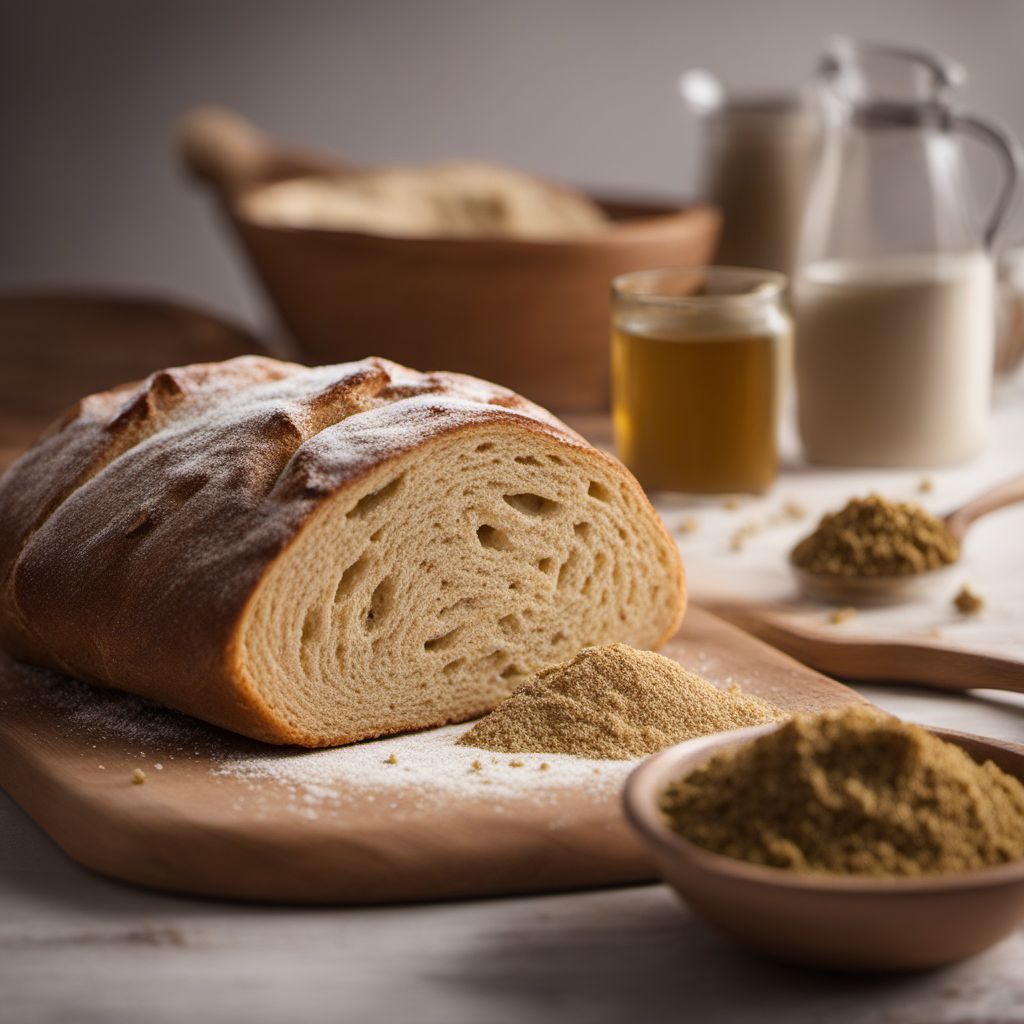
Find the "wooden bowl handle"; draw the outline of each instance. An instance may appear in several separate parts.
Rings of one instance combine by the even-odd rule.
[[[271,158],[271,148],[267,139],[256,127],[239,115],[227,109],[216,107],[199,107],[188,112],[180,121],[177,133],[177,147],[181,160],[190,173],[211,185],[227,197],[231,197],[241,188],[259,178]]]

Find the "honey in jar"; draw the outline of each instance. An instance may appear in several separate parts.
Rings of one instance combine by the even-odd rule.
[[[776,477],[778,461],[776,433],[782,370],[790,345],[790,323],[780,299],[784,278],[773,273],[725,268],[691,268],[641,272],[617,278],[613,286],[614,311],[612,341],[613,417],[618,454],[648,490],[700,493],[761,493],[768,488]]]

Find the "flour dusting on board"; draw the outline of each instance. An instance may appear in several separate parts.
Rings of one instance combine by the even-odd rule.
[[[558,807],[566,790],[585,788],[591,793],[613,799],[636,761],[608,762],[555,754],[499,754],[456,744],[471,725],[464,724],[329,749],[313,750],[265,745],[229,733],[129,694],[94,687],[48,671],[21,669],[27,677],[21,698],[52,709],[56,729],[72,733],[86,746],[109,748],[112,739],[142,768],[154,767],[165,775],[187,762],[201,759],[213,778],[243,782],[252,799],[273,798],[301,817],[310,819],[370,804],[392,810],[397,818],[454,800],[480,798],[497,814],[504,814],[503,800]]]
[[[460,725],[330,749],[297,752],[290,750],[227,760],[215,772],[255,781],[271,780],[299,788],[316,802],[342,800],[353,791],[372,794],[386,803],[398,792],[416,792],[420,798],[477,796],[489,800],[529,796],[541,803],[554,801],[563,788],[584,784],[593,789],[617,790],[636,762],[612,762],[549,754],[499,754],[455,744],[470,726]]]

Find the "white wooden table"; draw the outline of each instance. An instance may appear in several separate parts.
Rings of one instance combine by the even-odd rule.
[[[0,794],[0,1022],[210,1023],[336,1020],[454,1024],[555,1021],[561,1024],[667,1020],[748,1022],[932,1024],[1024,1022],[1024,929],[986,955],[940,972],[895,978],[853,978],[801,972],[753,960],[707,930],[660,885],[545,897],[369,909],[312,909],[245,906],[138,891],[91,875],[67,860],[8,799]],[[911,719],[1024,742],[1024,698],[985,692],[962,698],[878,686],[863,689],[878,704]],[[963,497],[975,483],[1024,466],[1024,386],[1003,394],[994,449],[974,467],[937,474],[937,496]],[[1008,511],[976,543],[977,569],[1003,600],[1020,600],[1018,622],[1024,617],[1024,518]],[[690,538],[682,543],[694,577],[713,568],[728,521],[723,510],[703,507],[707,541]],[[816,495],[855,489],[857,478],[842,474],[815,477]],[[773,500],[804,487],[808,477],[796,467],[781,480]],[[764,560],[766,543],[786,543],[781,533],[775,542],[761,540],[750,557]],[[881,481],[907,486],[910,474]],[[677,504],[665,508],[667,518],[682,514]],[[1013,557],[999,557],[1007,544]]]

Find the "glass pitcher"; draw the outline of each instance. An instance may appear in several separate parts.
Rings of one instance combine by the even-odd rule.
[[[823,147],[806,214],[794,291],[799,428],[805,452],[812,461],[846,465],[919,466],[958,462],[976,453],[987,436],[995,322],[993,270],[989,249],[1013,203],[1021,160],[1016,142],[1002,128],[953,106],[950,94],[966,77],[959,65],[934,53],[837,39],[827,48],[819,76],[825,131]],[[981,225],[973,214],[971,190],[962,150],[965,136],[988,144],[1002,163],[1003,181],[987,219]]]

